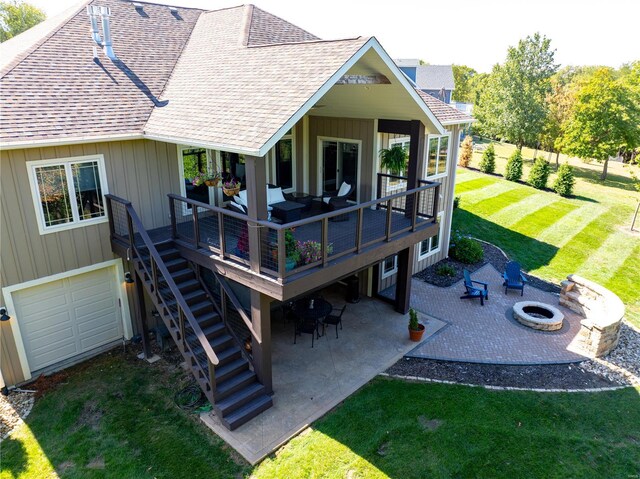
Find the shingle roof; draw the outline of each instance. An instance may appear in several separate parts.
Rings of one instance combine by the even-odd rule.
[[[291,43],[320,40],[318,37],[280,18],[252,5],[246,5],[245,14],[250,23],[246,44],[249,46],[254,46],[283,43]]]
[[[251,8],[240,7],[206,13],[202,15],[178,63],[161,99],[168,102],[167,106],[153,110],[144,132],[153,137],[180,137],[199,140],[202,144],[221,144],[234,147],[259,150],[277,131],[368,39],[362,38],[337,41],[318,41],[262,46],[244,47],[238,40],[238,33]]]
[[[436,117],[443,125],[459,124],[470,123],[474,121],[472,117],[455,108],[454,108],[447,104],[416,88],[416,90]]]
[[[416,83],[419,88],[425,90],[439,90],[443,88],[447,90],[451,90],[455,89],[455,84],[452,67],[451,65],[421,65],[416,68]]]
[[[165,5],[143,4],[144,15],[138,14],[131,3],[117,0],[96,0],[90,3],[111,7],[111,27],[114,50],[119,60],[112,63],[99,53],[100,62],[93,62],[93,43],[89,31],[89,20],[84,8],[80,8],[62,27],[56,30],[9,71],[4,73],[0,82],[0,99],[2,120],[0,126],[0,137],[3,142],[54,139],[58,137],[89,137],[107,135],[140,134],[154,106],[154,98],[160,96],[202,10],[179,9],[180,19],[176,18]]]

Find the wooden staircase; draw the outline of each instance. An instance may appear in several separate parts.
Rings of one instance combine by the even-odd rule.
[[[201,388],[213,406],[214,411],[224,425],[231,430],[235,429],[272,406],[272,399],[251,368],[250,363],[243,353],[221,316],[219,307],[207,293],[206,288],[194,271],[171,242],[154,245],[164,265],[202,333],[217,356],[218,364],[214,367],[196,336],[197,332],[180,320],[180,311],[177,297],[172,292],[164,277],[158,279],[158,292],[156,296],[153,279],[147,272],[151,270],[150,257],[143,252],[134,261],[135,268],[161,317]]]

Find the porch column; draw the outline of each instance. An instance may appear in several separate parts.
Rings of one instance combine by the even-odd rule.
[[[134,275],[135,281],[134,279],[135,286],[134,298],[136,313],[136,319],[137,327],[141,335],[144,359],[149,360],[152,356],[149,339],[149,333],[147,321],[147,314],[145,303],[143,281],[136,271]],[[133,268],[129,271],[135,271]]]
[[[273,390],[272,379],[272,352],[270,308],[271,298],[252,289],[250,290],[251,306],[251,317],[253,329],[258,339],[252,337],[252,351],[254,369],[259,381],[265,386],[267,394],[271,394]]]
[[[254,220],[267,220],[268,216],[267,211],[267,199],[266,192],[267,186],[266,175],[265,158],[249,156],[245,156],[245,166],[248,218]],[[253,271],[259,272],[260,268],[260,229],[248,224],[249,253],[250,266]]]
[[[419,186],[418,182],[423,175],[424,170],[425,150],[425,128],[423,123],[418,120],[412,120],[410,126],[410,144],[408,168],[407,190],[413,189]],[[405,216],[409,219],[412,215],[414,202],[415,200],[414,195],[406,198],[406,207]]]
[[[397,263],[398,267],[396,279],[395,303],[395,310],[403,315],[409,313],[411,293],[411,284],[415,246],[411,244],[411,246],[400,251],[397,256]]]

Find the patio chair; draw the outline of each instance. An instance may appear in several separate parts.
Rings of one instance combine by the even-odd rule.
[[[525,285],[528,281],[525,276],[521,272],[521,268],[519,263],[514,261],[506,263],[505,271],[503,274],[503,278],[504,280],[503,285],[505,288],[505,294],[507,294],[508,289],[516,289],[521,291],[521,296],[523,296],[524,288]]]
[[[464,285],[467,293],[459,298],[464,299],[469,299],[480,298],[481,305],[484,306],[484,300],[487,299],[488,301],[488,284],[483,282],[472,280],[469,271],[465,269],[463,273],[464,273]],[[482,288],[474,286],[474,284],[482,285]]]
[[[296,344],[297,335],[303,333],[312,335],[312,349],[314,345],[314,336],[320,337],[319,330],[319,321],[316,319],[306,319],[296,318],[294,330],[294,344]]]
[[[345,182],[344,181],[337,192],[325,192],[321,197],[323,209],[326,211],[333,211],[344,208],[349,207],[348,200],[349,196],[355,191],[355,185],[350,185]]]
[[[340,312],[337,314],[329,314],[323,321],[323,335],[324,337],[326,325],[335,325],[336,329],[336,338],[338,338],[338,325],[340,325],[340,329],[342,329],[342,316],[346,309],[346,305],[341,309],[333,309],[332,312]]]

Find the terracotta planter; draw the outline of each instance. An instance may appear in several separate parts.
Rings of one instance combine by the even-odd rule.
[[[421,324],[418,325],[419,329],[417,330],[413,330],[409,329],[409,332],[410,340],[416,342],[422,341],[421,340],[425,330],[425,326]]]
[[[235,188],[224,188],[223,186],[223,191],[225,195],[230,196],[234,196],[240,192],[240,186],[239,186]]]

